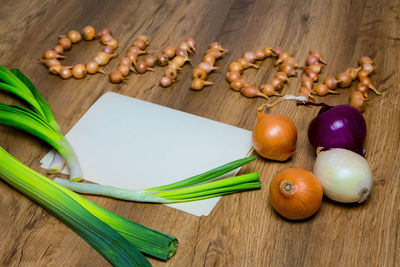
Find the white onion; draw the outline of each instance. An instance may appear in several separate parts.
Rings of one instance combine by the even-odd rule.
[[[372,173],[366,159],[358,154],[349,150],[339,148],[335,148],[327,151],[323,151],[318,154],[314,167],[314,173],[321,182],[323,189],[325,195],[331,199],[340,202],[346,203],[361,202],[365,201],[371,192],[372,182]]]

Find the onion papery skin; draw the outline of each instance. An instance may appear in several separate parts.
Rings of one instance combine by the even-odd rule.
[[[268,115],[260,111],[258,113],[258,120],[252,135],[252,145],[259,155],[267,159],[281,161],[285,161],[293,155],[297,140],[297,130],[295,125],[291,119],[284,115]]]
[[[314,166],[314,173],[321,182],[325,195],[329,198],[335,201],[345,203],[360,203],[366,200],[370,194],[373,180],[371,170],[366,159],[358,154],[349,150],[339,148],[336,148],[319,152]]]
[[[350,150],[362,155],[364,154],[363,147],[366,136],[366,124],[363,116],[357,109],[349,105],[339,105],[334,107],[328,106],[323,106],[317,116],[310,122],[308,129],[308,140],[315,149],[321,147],[325,150],[332,148],[342,148]]]
[[[301,220],[312,216],[321,206],[323,194],[323,190],[320,182],[314,174],[302,168],[285,168],[278,172],[271,181],[269,191],[271,204],[276,211],[285,218],[293,220]],[[285,185],[289,185],[290,190],[285,189]]]

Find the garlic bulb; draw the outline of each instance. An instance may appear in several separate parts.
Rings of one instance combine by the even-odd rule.
[[[338,148],[334,148],[327,151],[323,151],[319,152],[314,166],[314,173],[321,182],[323,189],[325,195],[329,198],[336,201],[346,203],[361,202],[365,201],[371,192],[372,182],[372,172],[366,159],[358,154],[349,150]]]

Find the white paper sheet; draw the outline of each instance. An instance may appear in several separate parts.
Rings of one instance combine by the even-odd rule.
[[[106,93],[95,103],[70,131],[66,136],[74,148],[79,158],[85,179],[102,184],[131,189],[142,189],[166,184],[184,179],[211,169],[234,160],[247,156],[251,150],[251,132],[246,130],[158,105],[114,93]],[[168,206],[199,216],[207,216],[218,202],[219,197],[186,203],[168,204]],[[48,168],[54,154],[49,153],[41,161],[43,168]],[[67,170],[62,171],[68,175]]]

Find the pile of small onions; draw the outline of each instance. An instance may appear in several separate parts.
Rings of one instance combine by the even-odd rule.
[[[270,201],[272,206],[279,214],[288,219],[293,220],[301,220],[309,217],[316,213],[321,206],[323,194],[323,190],[321,183],[315,175],[309,171],[301,168],[286,168],[279,171],[273,178],[270,183],[269,192]]]
[[[118,42],[112,37],[111,32],[106,28],[96,34],[95,29],[91,26],[88,25],[83,28],[81,33],[75,30],[69,31],[66,36],[60,36],[59,43],[51,50],[44,51],[43,58],[39,61],[49,68],[50,73],[57,75],[64,79],[67,79],[73,77],[77,79],[85,78],[87,74],[104,73],[99,67],[107,64],[116,54],[113,54],[114,50],[118,47]],[[71,49],[73,44],[79,43],[82,39],[88,41],[94,40],[95,38],[99,38],[100,43],[104,46],[101,52],[97,54],[94,60],[84,64],[77,64],[74,66],[63,66],[58,59],[64,59],[63,53]]]
[[[314,93],[313,86],[314,82],[318,81],[319,77],[323,64],[327,64],[326,60],[323,57],[322,52],[315,50],[311,50],[306,60],[306,66],[303,67],[303,72],[301,86],[298,93],[298,96],[304,96],[313,99],[312,93]],[[337,93],[331,89],[325,93],[325,96],[328,92],[333,93]],[[320,89],[317,85],[316,90],[319,92],[316,94],[320,95]]]
[[[293,155],[297,140],[297,130],[293,121],[288,117],[284,115],[270,114],[266,114],[264,111],[268,104],[264,104],[257,109],[257,115],[258,117],[256,125],[252,133],[252,143],[254,148],[260,156],[267,159],[279,161],[285,161]]]
[[[356,89],[351,95],[349,104],[357,109],[362,112],[364,108],[363,106],[365,101],[369,100],[368,91],[371,90],[378,95],[382,94],[374,87],[370,78],[369,77],[376,68],[374,63],[371,58],[364,56],[359,59],[359,66],[360,70],[357,74],[358,81]]]
[[[276,48],[272,49],[273,54],[278,57],[277,62],[276,60],[275,66],[279,66],[279,70],[271,80],[269,84],[265,84],[261,85],[261,92],[268,96],[283,96],[276,91],[282,90],[284,83],[288,81],[288,77],[294,76],[298,75],[295,69],[299,67],[295,60],[290,53],[283,51],[283,49],[279,47]]]
[[[109,78],[112,83],[121,83],[128,76],[131,71],[135,71],[138,73],[143,73],[148,70],[152,70],[151,67],[153,67],[155,63],[155,59],[150,55],[145,56],[145,61],[137,61],[138,56],[148,53],[146,49],[150,42],[148,37],[144,35],[140,35],[134,39],[133,44],[127,48],[126,53],[124,57],[120,58],[119,64],[116,70],[110,72]],[[136,68],[131,68],[133,64]]]
[[[259,65],[253,64],[258,60],[264,60],[269,57],[273,56],[272,48],[267,47],[266,48],[258,50],[255,52],[249,51],[244,53],[241,58],[230,64],[229,69],[226,75],[226,79],[230,84],[230,86],[233,90],[241,92],[242,95],[249,98],[262,97],[268,99],[268,96],[260,92],[258,88],[253,84],[246,82],[241,76],[244,70],[251,68],[259,69]]]
[[[164,72],[164,76],[160,80],[160,85],[165,88],[170,86],[174,83],[178,81],[177,79],[178,73],[186,62],[190,62],[189,54],[196,52],[195,46],[195,42],[193,38],[189,38],[182,42],[181,42],[176,50],[171,47],[166,47],[164,50],[164,58],[162,64],[160,60],[161,57],[158,58],[160,67],[165,63],[169,64],[168,65]],[[172,60],[168,60],[172,58]]]
[[[192,74],[192,78],[193,78],[192,82],[191,89],[199,91],[203,89],[205,86],[214,84],[212,82],[206,81],[207,75],[214,70],[218,68],[215,67],[216,60],[220,59],[223,55],[230,51],[223,48],[221,44],[217,42],[214,42],[209,45],[209,48],[205,54],[201,63],[197,67],[193,69]]]
[[[368,95],[368,91],[371,90],[377,94],[381,95],[373,85],[369,76],[376,68],[374,62],[368,57],[364,56],[359,59],[359,67],[347,69],[345,72],[339,73],[336,77],[330,76],[325,77],[323,83],[317,84],[313,89],[313,85],[318,79],[318,75],[322,67],[321,63],[326,65],[326,61],[323,58],[321,52],[317,51],[311,51],[306,61],[306,67],[303,67],[304,71],[302,78],[301,87],[298,94],[313,99],[313,95],[324,96],[328,94],[339,94],[336,90],[338,88],[346,88],[351,86],[354,80],[359,79],[356,89],[350,96],[350,105],[362,112],[363,110],[363,105],[365,101],[369,100]]]

